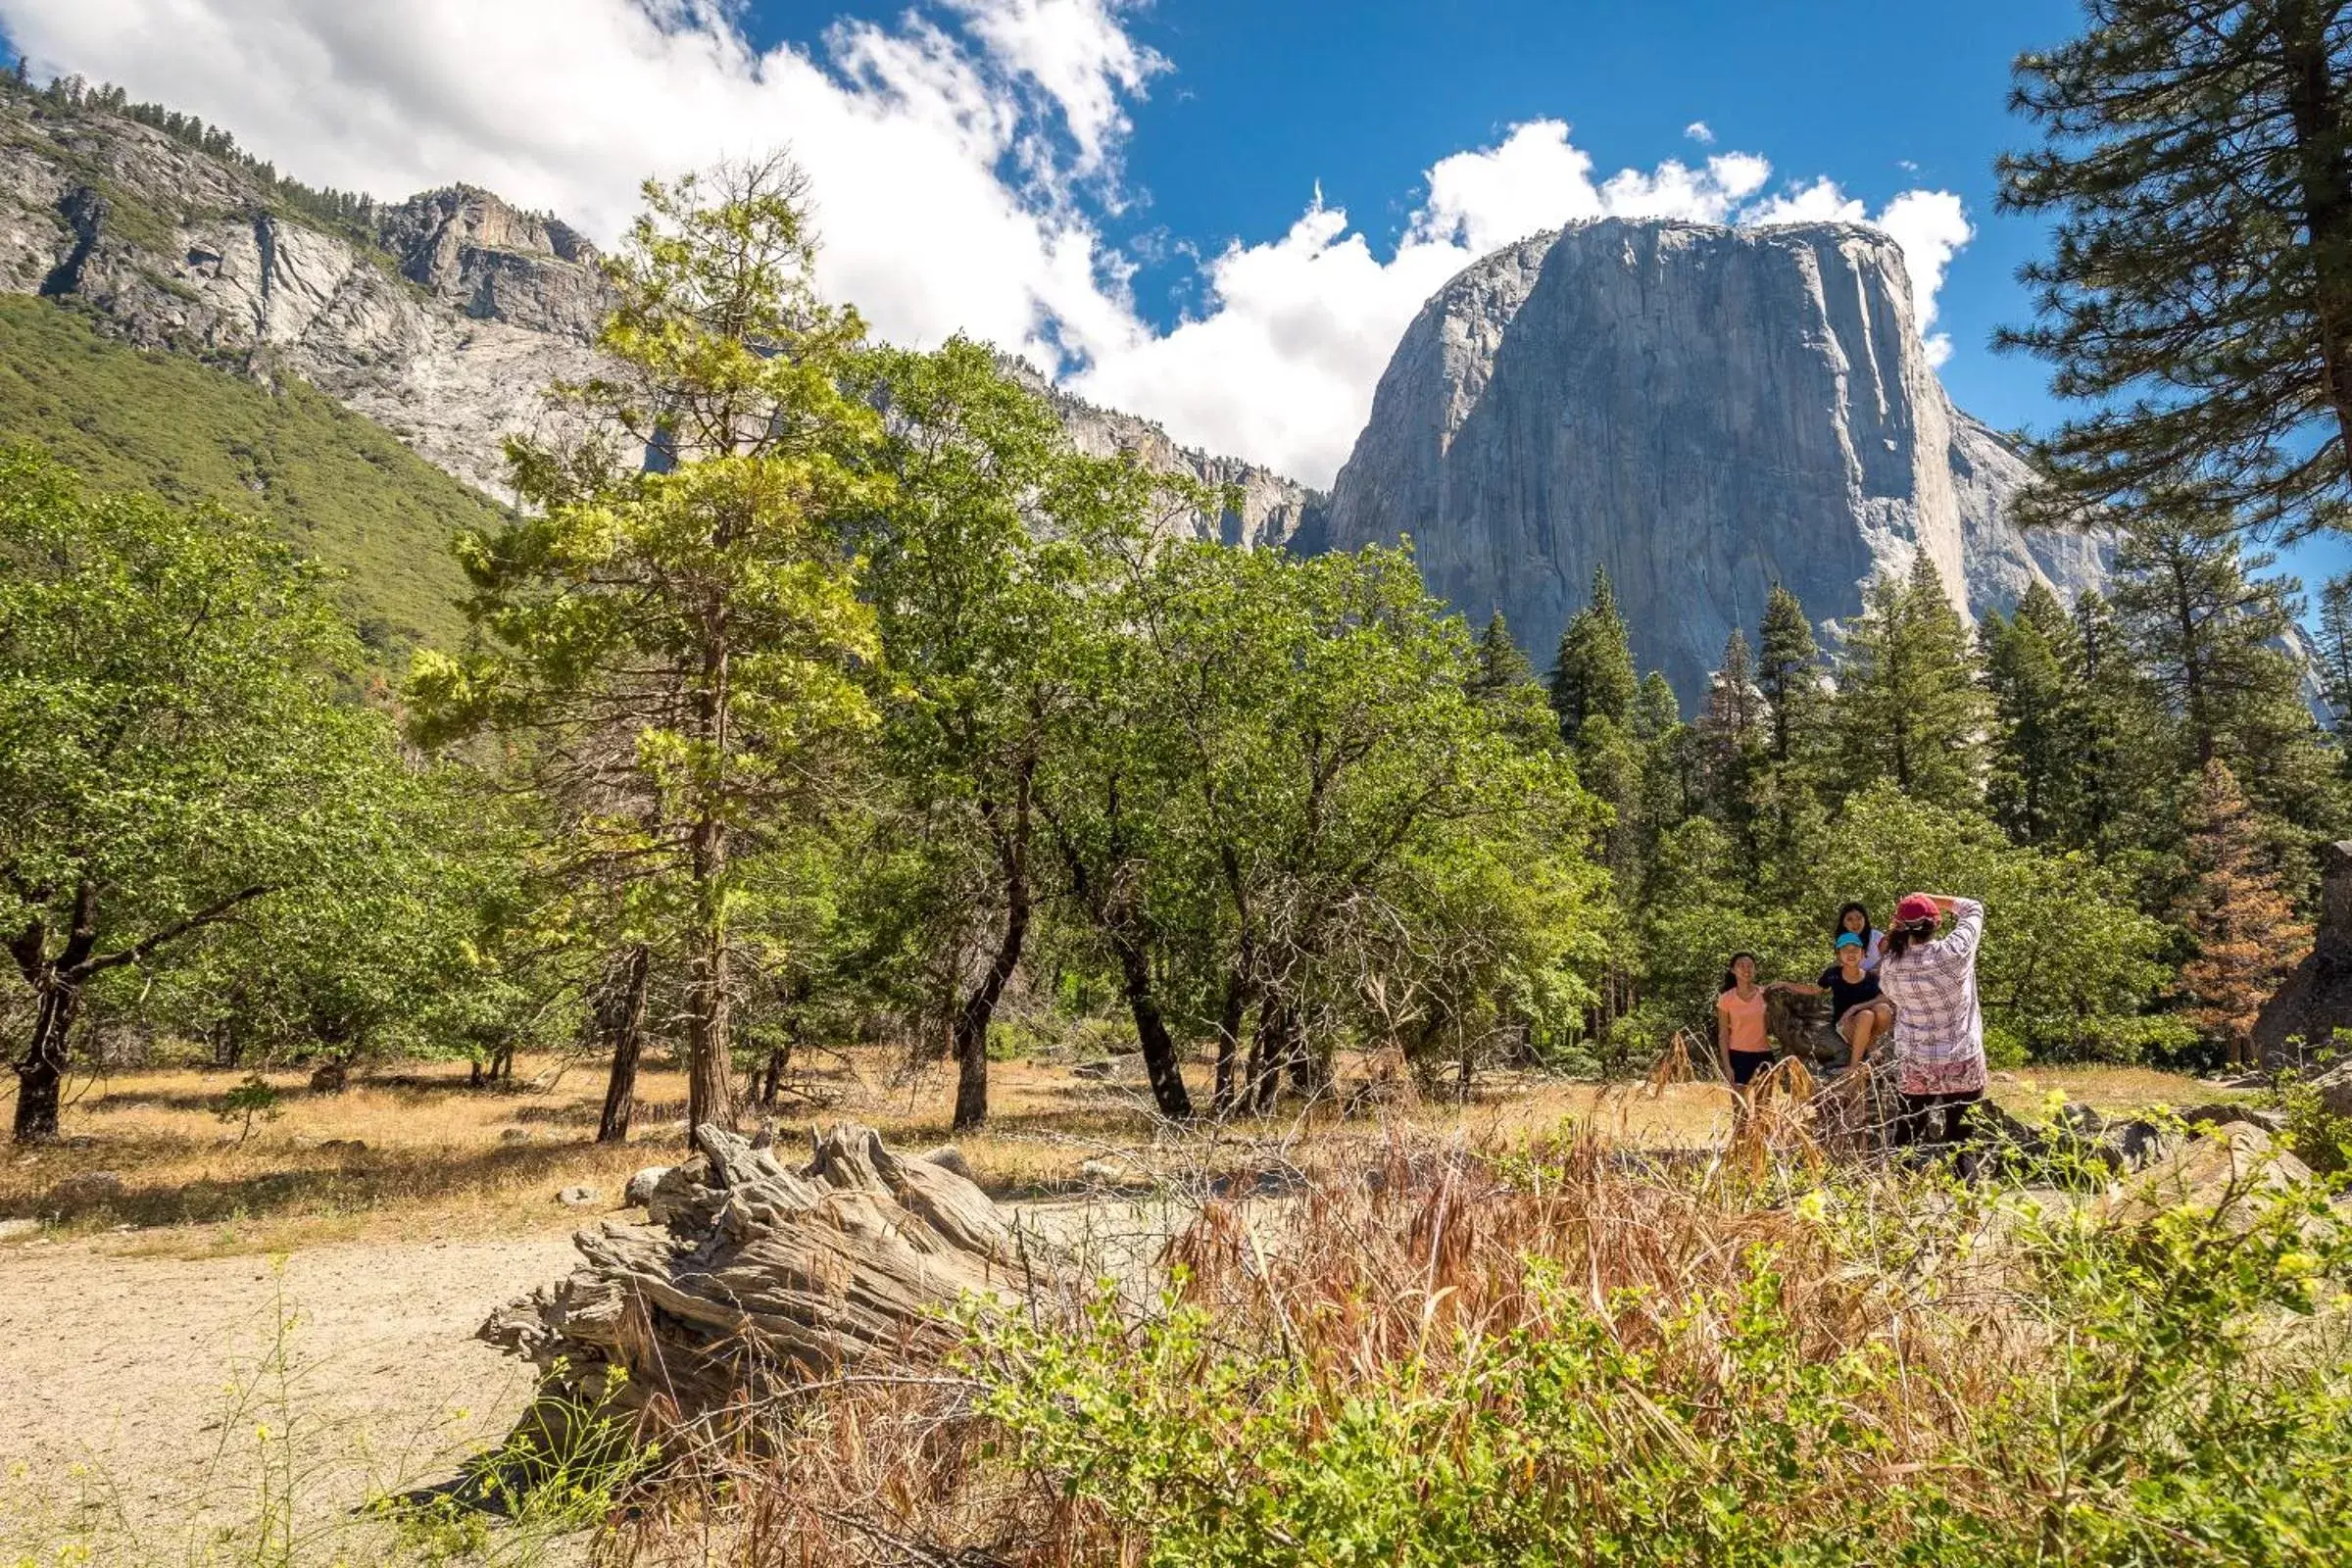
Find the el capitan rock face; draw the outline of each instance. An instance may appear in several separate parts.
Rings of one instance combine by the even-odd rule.
[[[2008,605],[2038,577],[2071,594],[2104,577],[2102,547],[2087,538],[2029,540],[2001,516],[2027,469],[1999,436],[1952,409],[1921,346],[1899,247],[1878,230],[1843,223],[1738,229],[1674,221],[1605,220],[1520,241],[1463,271],[1426,305],[1397,347],[1329,506],[1328,539],[1336,549],[1412,537],[1425,578],[1475,624],[1497,608],[1538,663],[1546,662],[1566,619],[1585,600],[1595,564],[1611,572],[1642,667],[1662,667],[1688,705],[1698,697],[1733,626],[1756,627],[1770,584],[1785,582],[1828,630],[1860,612],[1862,585],[1879,569],[1902,570],[1923,550],[1972,612]]]

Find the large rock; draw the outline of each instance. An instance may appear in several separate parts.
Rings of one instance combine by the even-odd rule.
[[[2332,1047],[2335,1030],[2352,1030],[2352,840],[2324,845],[2321,852],[2322,899],[2312,949],[2263,1007],[2251,1036],[2258,1059],[2268,1067],[2304,1067],[2319,1053]]]
[[[1523,240],[1472,266],[1432,298],[1400,340],[1329,506],[1328,540],[1337,549],[1412,537],[1429,583],[1476,623],[1499,608],[1529,654],[1546,662],[1567,616],[1585,601],[1595,564],[1610,570],[1642,666],[1663,668],[1687,704],[1696,701],[1733,626],[1754,630],[1770,584],[1786,583],[1833,637],[1860,612],[1865,582],[1927,554],[1964,610],[2005,607],[2036,579],[2068,595],[2104,578],[2103,546],[2085,537],[2029,539],[2002,516],[2027,469],[2000,437],[1951,408],[1920,342],[1900,248],[1879,230],[1844,223],[1737,229],[1676,221],[1604,220]]]

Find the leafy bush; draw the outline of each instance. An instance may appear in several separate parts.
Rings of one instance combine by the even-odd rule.
[[[1425,1173],[1398,1201],[1319,1191],[1252,1281],[1218,1254],[1216,1210],[1181,1252],[1195,1267],[1140,1321],[1104,1293],[1073,1324],[1011,1318],[989,1325],[975,1370],[1015,1465],[1064,1502],[1054,1534],[1069,1560],[1241,1565],[1571,1562],[1765,1564],[2336,1563],[2352,1550],[2352,1393],[2339,1293],[2352,1274],[2352,1238],[2319,1196],[2243,1200],[2130,1225],[1952,1193],[1892,1204],[1860,1183],[1804,1192],[1600,1174],[1576,1152],[1520,1162],[1507,1185],[1473,1170]],[[2000,1236],[2001,1266],[1967,1263]]]

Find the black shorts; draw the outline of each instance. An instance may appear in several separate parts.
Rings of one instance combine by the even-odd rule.
[[[1728,1054],[1734,1086],[1744,1087],[1776,1059],[1772,1052],[1753,1052],[1728,1051]]]

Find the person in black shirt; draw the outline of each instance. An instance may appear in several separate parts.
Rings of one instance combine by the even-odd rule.
[[[1849,1047],[1848,1068],[1862,1065],[1874,1042],[1884,1038],[1893,1022],[1894,1005],[1882,996],[1877,974],[1865,968],[1865,938],[1847,930],[1837,937],[1836,951],[1838,961],[1823,972],[1816,986],[1786,983],[1780,988],[1791,994],[1817,996],[1826,992],[1833,1000],[1832,1015],[1838,1033]]]

